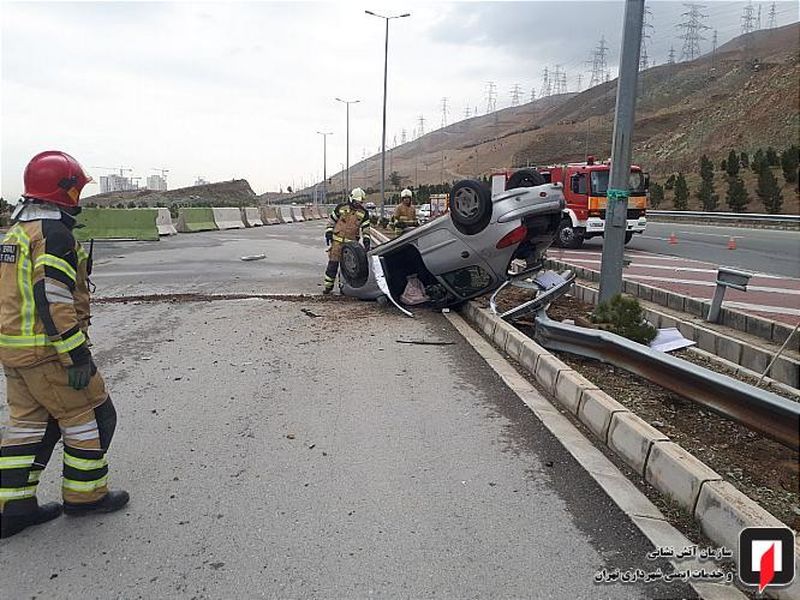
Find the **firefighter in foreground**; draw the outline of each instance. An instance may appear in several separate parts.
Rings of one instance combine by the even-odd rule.
[[[3,240],[0,255],[0,361],[5,369],[9,422],[0,444],[0,536],[9,537],[32,525],[43,523],[62,514],[79,515],[116,511],[126,505],[130,497],[126,491],[109,491],[106,455],[116,424],[116,412],[91,356],[85,332],[88,327],[88,257],[73,236],[81,190],[90,179],[75,159],[64,152],[48,151],[36,155],[24,170],[24,197],[11,216],[13,224]],[[38,505],[36,494],[37,484],[59,438],[63,438],[63,505],[56,502]]]
[[[351,193],[348,202],[338,204],[330,214],[330,221],[325,233],[325,237],[328,247],[329,260],[326,268],[324,280],[323,293],[328,294],[332,293],[342,254],[342,248],[344,243],[361,239],[365,249],[369,251],[371,242],[370,235],[370,221],[369,214],[362,204],[367,194],[360,188],[354,188]]]
[[[396,208],[392,219],[395,232],[399,235],[403,233],[409,228],[418,227],[418,223],[416,210],[412,203],[412,191],[407,188],[400,193],[401,202]]]

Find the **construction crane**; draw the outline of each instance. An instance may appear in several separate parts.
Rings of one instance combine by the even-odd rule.
[[[166,179],[166,174],[169,173],[169,169],[163,168],[150,168],[155,171],[160,171],[162,179]]]
[[[97,166],[92,166],[91,169],[101,169],[113,171],[119,171],[119,176],[124,176],[124,172],[132,172],[134,169],[122,166],[113,168]]]

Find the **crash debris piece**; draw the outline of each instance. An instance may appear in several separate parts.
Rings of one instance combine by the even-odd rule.
[[[252,261],[261,260],[266,258],[266,255],[262,253],[263,254],[259,254],[243,256],[241,258],[242,261]]]

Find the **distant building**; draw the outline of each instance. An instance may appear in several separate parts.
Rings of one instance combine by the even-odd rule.
[[[155,174],[147,177],[147,183],[146,185],[147,189],[154,191],[167,191],[167,183],[165,179],[160,175]]]
[[[114,174],[106,176],[100,176],[100,193],[124,191],[129,191],[138,189],[138,186],[133,183],[130,178]]]

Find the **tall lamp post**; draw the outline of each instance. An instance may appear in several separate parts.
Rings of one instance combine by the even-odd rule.
[[[383,114],[381,164],[380,199],[380,216],[382,220],[385,215],[385,163],[386,141],[386,121],[387,99],[388,50],[389,22],[392,19],[409,17],[411,13],[405,13],[400,15],[388,16],[380,15],[368,10],[364,10],[366,14],[380,18],[385,20],[385,50],[384,71],[383,94]]]
[[[323,137],[323,182],[322,201],[323,205],[327,203],[327,169],[327,155],[326,146],[327,136],[332,134],[332,132],[325,132],[317,131],[316,133]]]
[[[344,100],[336,96],[335,100],[344,103],[346,106],[346,181],[346,188],[349,192],[350,188],[349,165],[349,105],[361,102],[358,99],[354,100]]]

